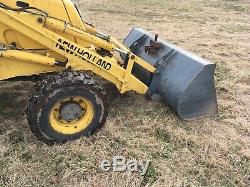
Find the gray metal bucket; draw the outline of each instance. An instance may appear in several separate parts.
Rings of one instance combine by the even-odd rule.
[[[131,49],[133,53],[140,57],[158,69],[156,71],[153,75],[138,65],[135,66],[133,70],[133,74],[149,86],[148,96],[151,96],[158,93],[166,103],[184,119],[193,119],[216,114],[218,109],[215,85],[214,82],[214,77],[216,65],[195,55],[177,47],[170,43],[161,40],[154,42],[155,36],[139,28],[135,28],[130,33],[125,40],[124,44]]]

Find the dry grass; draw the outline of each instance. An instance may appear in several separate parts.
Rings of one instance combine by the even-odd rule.
[[[132,27],[139,26],[151,31],[159,33],[162,37],[184,48],[194,52],[218,64],[216,77],[219,107],[219,113],[216,117],[187,122],[180,119],[161,103],[153,102],[147,102],[143,97],[132,93],[117,99],[111,104],[107,125],[96,135],[88,139],[83,139],[64,145],[57,145],[50,147],[36,140],[29,130],[23,110],[32,86],[30,83],[1,83],[0,100],[1,104],[0,113],[0,186],[97,186],[229,186],[250,186],[250,64],[250,11],[250,4],[248,0],[189,0],[183,1],[167,0],[163,1],[159,0],[75,0],[85,19],[98,26],[101,31],[108,33],[120,39],[124,38]],[[142,160],[150,159],[152,163],[146,176],[142,177],[135,173],[103,173],[98,166],[103,159],[110,159],[116,155],[123,155],[128,158]]]

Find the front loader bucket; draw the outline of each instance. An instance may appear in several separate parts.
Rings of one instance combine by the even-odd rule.
[[[140,66],[136,65],[133,70],[133,74],[149,86],[148,96],[151,96],[158,93],[166,103],[184,119],[193,119],[216,114],[218,108],[214,80],[214,76],[216,65],[195,55],[177,47],[167,42],[161,40],[157,41],[157,35],[156,37],[145,31],[139,28],[134,28],[124,41],[125,45],[130,48],[132,52],[152,65],[157,68],[156,72],[152,75]]]

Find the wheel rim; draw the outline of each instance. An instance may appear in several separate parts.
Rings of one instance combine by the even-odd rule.
[[[54,105],[50,113],[50,117],[49,117],[52,128],[56,131],[63,134],[69,134],[67,135],[74,134],[80,132],[88,127],[92,121],[94,117],[94,109],[92,103],[87,99],[83,97],[79,96],[74,96],[76,97],[69,97],[61,100]]]

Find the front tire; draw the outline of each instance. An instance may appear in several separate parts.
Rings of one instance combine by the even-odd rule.
[[[105,124],[108,110],[108,105],[106,102],[106,94],[101,85],[86,73],[80,72],[65,71],[65,72],[60,73],[46,77],[39,83],[38,83],[35,91],[32,97],[30,98],[27,111],[27,116],[30,127],[33,133],[41,140],[49,144],[58,143],[63,143],[67,141],[78,139],[82,136],[88,136],[92,134],[102,127]]]

